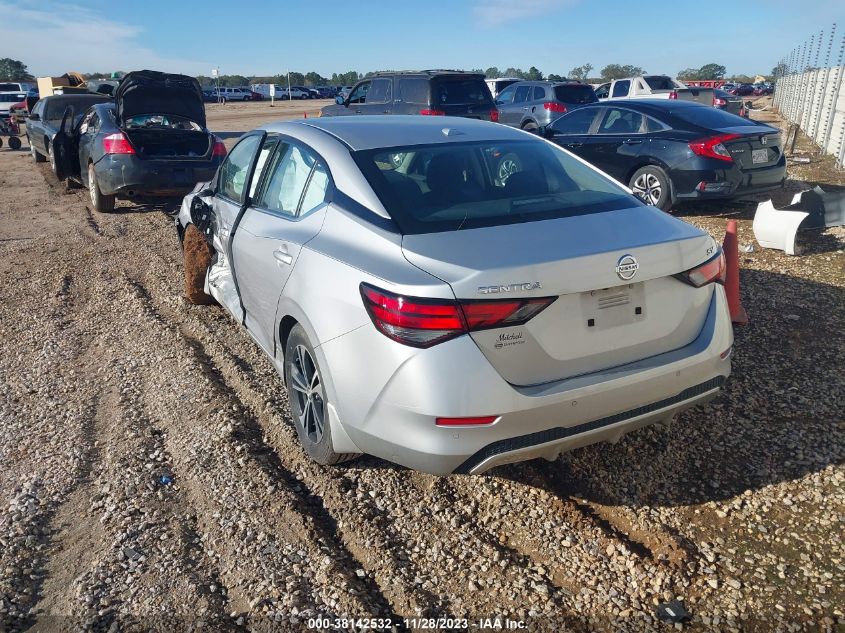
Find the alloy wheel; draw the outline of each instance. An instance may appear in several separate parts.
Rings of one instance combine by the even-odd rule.
[[[499,164],[498,173],[498,179],[503,187],[505,183],[510,176],[519,171],[519,166],[515,160],[506,158]]]
[[[302,345],[297,345],[292,356],[288,361],[290,381],[290,386],[294,395],[294,412],[298,419],[300,425],[311,442],[318,444],[324,435],[325,403],[324,394],[320,376],[315,363],[307,348]]]
[[[662,194],[662,187],[660,181],[654,174],[648,173],[644,173],[639,176],[633,184],[632,189],[635,194],[646,203],[656,207]]]

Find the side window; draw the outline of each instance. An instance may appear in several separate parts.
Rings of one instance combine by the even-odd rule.
[[[316,161],[312,154],[300,146],[286,143],[279,148],[271,168],[270,179],[261,200],[260,207],[291,217],[295,217],[308,180]]]
[[[245,188],[247,172],[258,147],[261,137],[257,135],[252,135],[241,140],[228,155],[220,168],[219,183],[218,190],[221,195],[237,203],[242,202]]]
[[[315,165],[302,200],[299,215],[305,215],[320,205],[325,201],[329,184],[329,178],[326,170],[322,163],[318,162]]]
[[[666,127],[655,119],[649,117],[645,117],[646,129],[645,127],[646,132],[655,132],[662,131]]]
[[[546,91],[545,87],[541,86],[534,86],[531,100],[546,100]]]
[[[622,81],[617,81],[613,86],[612,97],[623,97],[628,95],[630,86],[630,80],[624,80]]]
[[[419,77],[399,77],[397,84],[397,95],[399,100],[404,103],[423,104],[427,105],[429,100],[429,85],[427,80]]]
[[[603,84],[594,90],[597,98],[598,99],[604,99],[609,97],[609,88],[610,84]]]
[[[366,97],[366,103],[376,103],[380,104],[390,102],[392,95],[392,80],[388,78],[380,78],[372,81],[370,89]]]
[[[579,135],[588,134],[596,114],[596,108],[579,108],[559,118],[551,125],[555,133]]]
[[[364,104],[367,100],[367,94],[371,85],[371,81],[360,83],[352,92],[349,101],[350,104]]]
[[[509,86],[500,93],[496,99],[498,103],[499,102],[504,105],[510,104],[513,100],[516,88],[513,86]]]
[[[89,129],[94,129],[92,122],[95,117],[95,111],[91,110],[84,116],[80,123],[79,132],[81,134],[87,133]]]
[[[253,177],[250,184],[249,195],[251,199],[255,196],[257,186],[261,180],[261,177],[264,172],[267,161],[278,141],[276,137],[267,137],[264,142],[260,150],[256,161],[256,165]]]
[[[528,100],[531,89],[531,86],[519,86],[516,90],[515,94],[514,103],[518,103],[523,102]]]
[[[640,133],[644,122],[642,114],[625,109],[615,108],[608,108],[607,113],[599,129],[599,133],[604,134],[625,134]]]

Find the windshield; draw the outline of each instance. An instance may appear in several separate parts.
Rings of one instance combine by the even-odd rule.
[[[554,87],[555,96],[558,101],[571,104],[584,104],[596,102],[598,100],[592,87],[588,85],[559,85]]]
[[[455,79],[451,80],[441,80],[434,83],[433,92],[433,104],[456,105],[468,104],[479,105],[492,104],[492,98],[489,90],[483,79],[474,79],[460,80]]]
[[[666,76],[645,76],[643,78],[651,90],[673,90],[679,87],[674,80]]]
[[[687,108],[679,108],[671,112],[673,116],[699,127],[715,130],[740,126],[764,125],[753,120],[738,116],[719,109],[708,107],[689,107]]]
[[[588,214],[633,207],[642,204],[620,186],[551,144],[538,139],[522,141],[483,142],[390,148],[354,152],[353,156],[403,234],[416,234],[509,224]]]

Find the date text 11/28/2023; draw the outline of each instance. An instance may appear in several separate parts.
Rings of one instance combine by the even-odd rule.
[[[400,625],[409,630],[454,631],[471,631],[528,630],[527,622],[505,617],[493,617],[472,619],[443,617],[439,618],[416,617],[402,618],[395,621],[391,618],[327,618],[308,618],[307,623],[308,629],[343,631],[367,629],[378,631],[389,631],[395,626]]]

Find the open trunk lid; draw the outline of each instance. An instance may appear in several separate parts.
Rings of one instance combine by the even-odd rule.
[[[127,119],[141,115],[168,115],[186,118],[206,128],[206,119],[201,89],[197,79],[185,75],[171,74],[147,70],[130,72],[126,75],[115,93],[117,123],[122,126]]]
[[[675,274],[694,268],[715,254],[715,244],[708,234],[649,206],[560,219],[458,231],[404,236],[402,247],[409,262],[450,284],[457,299],[470,300],[534,297],[555,297],[554,303],[523,325],[472,332],[473,340],[504,379],[515,385],[533,385],[602,370],[677,349],[691,343],[702,330],[712,296],[712,285],[697,289],[675,278]],[[632,256],[639,266],[631,280],[622,279],[616,268],[625,256]]]

